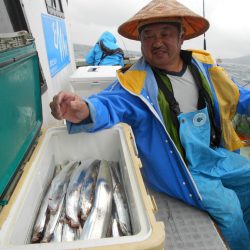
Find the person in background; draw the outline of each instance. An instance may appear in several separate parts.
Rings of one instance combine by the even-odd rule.
[[[236,113],[244,114],[250,117],[250,91],[233,82],[224,69],[216,65],[209,52],[198,50],[189,51],[181,49],[184,40],[196,37],[207,31],[209,27],[209,22],[186,7],[174,0],[153,0],[126,22],[118,28],[118,32],[126,38],[141,41],[142,58],[129,68],[119,70],[117,79],[110,88],[96,95],[91,96],[87,99],[83,99],[71,93],[61,92],[55,96],[50,104],[52,115],[57,119],[66,119],[69,133],[75,133],[83,131],[92,132],[111,127],[120,122],[128,123],[133,130],[140,157],[143,165],[142,172],[145,184],[157,191],[169,195],[208,212],[220,229],[224,239],[232,250],[250,250],[250,160],[234,152],[243,146],[232,125],[232,120]]]
[[[124,65],[124,54],[122,49],[118,47],[116,43],[116,39],[113,34],[107,31],[105,31],[101,36],[96,44],[91,49],[87,54],[85,58],[87,64],[90,65],[119,65],[123,67]]]

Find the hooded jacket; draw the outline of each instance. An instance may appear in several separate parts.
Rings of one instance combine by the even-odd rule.
[[[113,34],[107,31],[101,35],[101,36],[98,41],[94,46],[87,54],[85,58],[87,64],[90,65],[119,65],[124,66],[124,56],[123,52],[118,46],[116,43],[116,39],[113,35]]]
[[[180,199],[189,204],[196,207],[203,208],[202,199],[185,162],[171,138],[165,126],[158,102],[158,87],[154,75],[150,66],[142,58],[126,72],[122,69],[117,74],[118,78],[110,87],[98,94],[90,97],[86,100],[89,106],[91,115],[92,123],[88,124],[81,123],[77,124],[67,123],[69,133],[74,133],[82,131],[93,132],[102,129],[111,127],[119,122],[123,122],[128,124],[132,127],[142,164],[142,173],[145,183],[157,191],[165,193],[173,197]],[[250,115],[250,91],[243,88],[234,83],[226,73],[223,68],[216,66],[213,60],[208,52],[200,51],[193,51],[192,56],[192,62],[206,81],[211,90],[217,126],[221,128],[222,134],[222,146],[232,150],[236,150],[242,146],[241,142],[234,130],[231,121],[236,112],[244,114]]]

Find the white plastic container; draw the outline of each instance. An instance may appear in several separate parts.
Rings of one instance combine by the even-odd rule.
[[[79,67],[70,77],[70,83],[72,90],[72,91],[81,96],[86,97],[87,97],[92,94],[95,94],[106,88],[108,86],[116,79],[116,71],[122,67],[120,66],[82,66],[84,67]]]
[[[123,124],[119,124],[112,128],[93,133],[81,133],[69,135],[65,127],[55,128],[48,129],[38,141],[38,144],[32,156],[24,166],[24,172],[9,202],[0,213],[0,250],[29,250],[42,249],[47,250],[51,249],[55,250],[60,249],[110,249],[163,249],[165,235],[163,222],[156,222],[153,212],[155,209],[151,200],[146,192],[139,169],[141,165],[134,142],[132,132],[128,126]],[[126,191],[128,197],[133,231],[133,235],[113,238],[106,238],[91,240],[81,240],[70,242],[29,244],[33,225],[42,199],[47,185],[51,181],[55,165],[64,161],[71,159],[81,159],[89,157],[107,160],[118,161],[120,165]]]

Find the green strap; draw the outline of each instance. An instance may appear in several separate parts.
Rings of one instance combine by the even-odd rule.
[[[164,122],[164,124],[170,136],[177,148],[180,153],[181,153],[182,157],[184,157],[184,153],[180,140],[178,130],[172,121],[169,104],[166,99],[163,92],[159,89],[158,100],[159,105],[161,110]],[[172,87],[172,86],[169,79],[166,75],[160,74],[159,75],[163,82],[171,92],[173,92]]]

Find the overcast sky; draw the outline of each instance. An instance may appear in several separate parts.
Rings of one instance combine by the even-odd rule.
[[[119,45],[122,49],[127,50],[140,51],[140,42],[130,40],[123,37],[117,33],[118,26],[134,15],[137,11],[150,2],[150,0],[69,0],[69,10],[71,26],[71,37],[74,43],[93,45],[104,31],[111,31],[116,37]],[[207,49],[212,53],[215,58],[232,58],[250,55],[250,0],[205,0],[205,15],[210,23],[210,27],[206,34]],[[203,15],[203,0],[179,0],[179,2],[185,5],[198,14]],[[200,37],[184,42],[183,48],[188,48],[203,49],[203,36]]]

